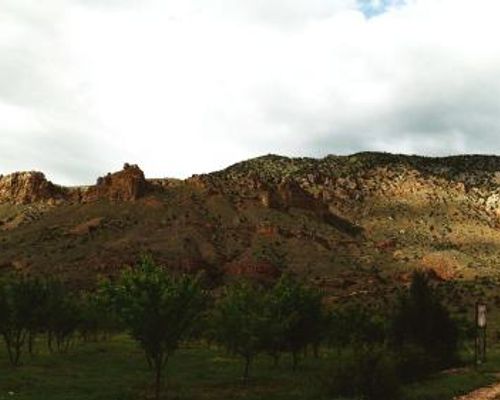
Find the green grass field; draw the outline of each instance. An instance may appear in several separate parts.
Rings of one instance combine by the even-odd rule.
[[[133,400],[152,398],[152,373],[148,369],[142,353],[131,339],[123,335],[104,342],[94,343],[78,343],[65,354],[48,354],[45,350],[45,343],[38,343],[38,354],[31,358],[26,355],[22,366],[15,368],[9,367],[3,345],[0,354],[0,399],[39,400]],[[252,369],[250,383],[244,384],[241,380],[242,364],[240,360],[229,356],[222,350],[192,346],[180,349],[171,360],[167,372],[167,390],[164,398],[189,400],[202,399],[288,400],[299,399],[328,399],[322,396],[318,376],[328,374],[328,366],[335,361],[335,353],[322,355],[321,359],[305,358],[297,372],[291,372],[289,359],[284,358],[279,366],[275,367],[271,359],[263,356],[258,359]],[[500,371],[500,347],[490,351],[488,362],[478,369],[466,368],[439,374],[419,383],[404,387],[404,398],[410,400],[445,400],[494,381],[494,373]]]

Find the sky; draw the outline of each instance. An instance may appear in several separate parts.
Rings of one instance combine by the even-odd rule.
[[[139,164],[148,177],[183,177],[220,169],[241,160],[270,153],[292,156],[322,157],[328,154],[347,154],[367,150],[430,155],[500,153],[500,1],[494,0],[49,0],[0,0],[0,175],[20,170],[41,170],[56,183],[70,185],[95,183],[96,177],[121,168],[124,162]]]

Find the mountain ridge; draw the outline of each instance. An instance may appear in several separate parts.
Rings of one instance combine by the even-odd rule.
[[[409,272],[415,268],[427,268],[439,280],[475,281],[484,279],[497,281],[500,276],[500,157],[479,155],[431,157],[366,152],[345,156],[332,155],[319,159],[266,155],[234,164],[222,170],[185,179],[146,179],[139,166],[126,164],[123,170],[101,177],[94,186],[69,188],[54,185],[38,173],[0,178],[0,271],[18,270],[36,274],[58,274],[81,285],[92,285],[98,274],[115,275],[124,265],[134,263],[140,253],[147,252],[172,269],[191,272],[204,271],[215,284],[243,275],[263,280],[274,278],[280,270],[297,274],[330,292],[347,297],[354,293],[380,296],[406,280]]]
[[[370,168],[398,163],[402,163],[415,168],[427,164],[422,170],[429,170],[429,167],[445,167],[449,169],[456,169],[469,170],[473,165],[476,170],[489,171],[500,171],[500,156],[479,154],[465,154],[445,156],[432,156],[397,154],[382,152],[365,151],[347,155],[338,155],[330,154],[322,158],[304,157],[290,157],[273,154],[268,154],[239,162],[220,170],[202,174],[194,174],[186,179],[166,178],[152,178],[146,179],[141,169],[136,165],[125,164],[122,170],[98,178],[95,185],[77,185],[67,186],[59,185],[48,180],[42,171],[20,171],[4,175],[0,174],[0,202],[17,202],[16,194],[12,192],[6,194],[5,186],[13,185],[15,189],[17,181],[19,186],[25,186],[28,193],[21,197],[21,202],[34,202],[46,200],[57,200],[63,198],[62,194],[74,194],[66,197],[69,201],[75,200],[74,193],[84,193],[94,187],[98,186],[111,176],[127,176],[127,170],[138,172],[138,181],[151,182],[160,187],[162,181],[174,181],[183,182],[209,176],[218,176],[243,169],[247,166],[255,165],[256,168],[266,163],[271,164],[275,163],[283,167],[293,167],[279,171],[281,177],[285,178],[294,173],[308,173],[307,168],[312,168],[326,164],[332,160],[334,164],[347,163],[352,163],[353,160],[362,159],[365,168]],[[29,196],[30,187],[35,192],[33,196]],[[36,194],[37,190],[44,191],[44,195]],[[307,167],[298,165],[298,163],[305,163]],[[2,194],[2,185],[5,189]]]

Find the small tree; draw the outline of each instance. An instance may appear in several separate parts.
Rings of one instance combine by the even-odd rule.
[[[30,333],[37,329],[36,324],[38,320],[38,305],[36,302],[39,294],[38,287],[31,279],[19,276],[15,276],[0,284],[0,332],[5,342],[10,362],[13,366],[17,366],[20,362],[21,356],[26,344],[29,339]]]
[[[268,306],[270,325],[274,330],[273,335],[269,335],[272,340],[269,344],[277,351],[289,351],[293,358],[293,369],[296,369],[300,352],[306,349],[308,345],[317,345],[325,330],[325,316],[322,305],[322,294],[319,290],[308,287],[301,282],[288,275],[284,275],[276,284],[271,291]]]
[[[54,351],[54,343],[58,352],[63,352],[67,351],[74,336],[80,324],[81,318],[81,313],[77,297],[71,293],[65,285],[60,280],[49,280],[46,282],[48,293],[48,299],[44,310],[45,328],[47,332],[47,342],[50,352]]]
[[[243,357],[245,362],[243,376],[245,383],[248,379],[251,364],[256,355],[260,353],[263,349],[264,336],[267,329],[269,321],[265,313],[266,299],[266,295],[262,288],[258,287],[247,282],[239,282],[231,286],[225,288],[223,295],[218,301],[214,310],[212,321],[216,340],[227,348],[229,352]]]
[[[352,304],[335,309],[330,316],[329,342],[333,345],[340,351],[346,347],[351,346],[355,349],[360,350],[369,349],[384,343],[386,338],[386,323],[384,319],[366,308],[359,305]]]
[[[418,346],[432,359],[436,361],[436,367],[446,366],[455,361],[458,347],[458,330],[457,325],[452,319],[448,311],[444,306],[430,284],[428,274],[417,270],[413,275],[409,291],[400,298],[398,307],[393,317],[391,329],[393,343],[396,347],[411,346]]]
[[[95,293],[87,292],[88,293],[83,293],[79,300],[80,316],[79,333],[84,341],[95,341],[107,339],[111,335],[117,332],[122,328],[115,314],[111,311],[102,297]]]
[[[166,273],[164,269],[156,265],[150,258],[144,257],[136,267],[125,271],[116,283],[105,283],[103,288],[114,309],[127,327],[131,335],[139,344],[145,352],[146,358],[155,371],[155,398],[159,400],[163,371],[170,357],[177,348],[181,339],[187,335],[195,320],[203,308],[204,304],[204,297],[199,279],[188,276],[175,277]]]
[[[28,296],[30,298],[31,308],[30,312],[26,316],[26,320],[28,332],[28,351],[30,355],[33,355],[35,351],[35,342],[36,336],[44,331],[46,327],[45,321],[46,319],[46,312],[49,298],[50,298],[49,288],[46,281],[40,278],[22,278],[22,281]]]

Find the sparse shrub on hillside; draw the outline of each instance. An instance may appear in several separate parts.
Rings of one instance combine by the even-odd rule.
[[[133,338],[137,341],[144,351],[148,362],[153,368],[155,372],[155,398],[159,400],[163,372],[168,361],[178,347],[180,341],[189,334],[194,322],[204,307],[204,297],[199,278],[188,276],[175,277],[169,274],[162,268],[156,265],[151,258],[144,257],[139,264],[134,268],[124,271],[117,282],[103,282],[102,292],[108,299],[112,308],[122,320]]]
[[[257,242],[257,247],[254,251],[254,256],[257,260],[271,263],[274,267],[275,266],[281,270],[283,270],[286,268],[286,251],[282,247],[282,243],[278,241],[273,242],[265,239],[262,239]]]

